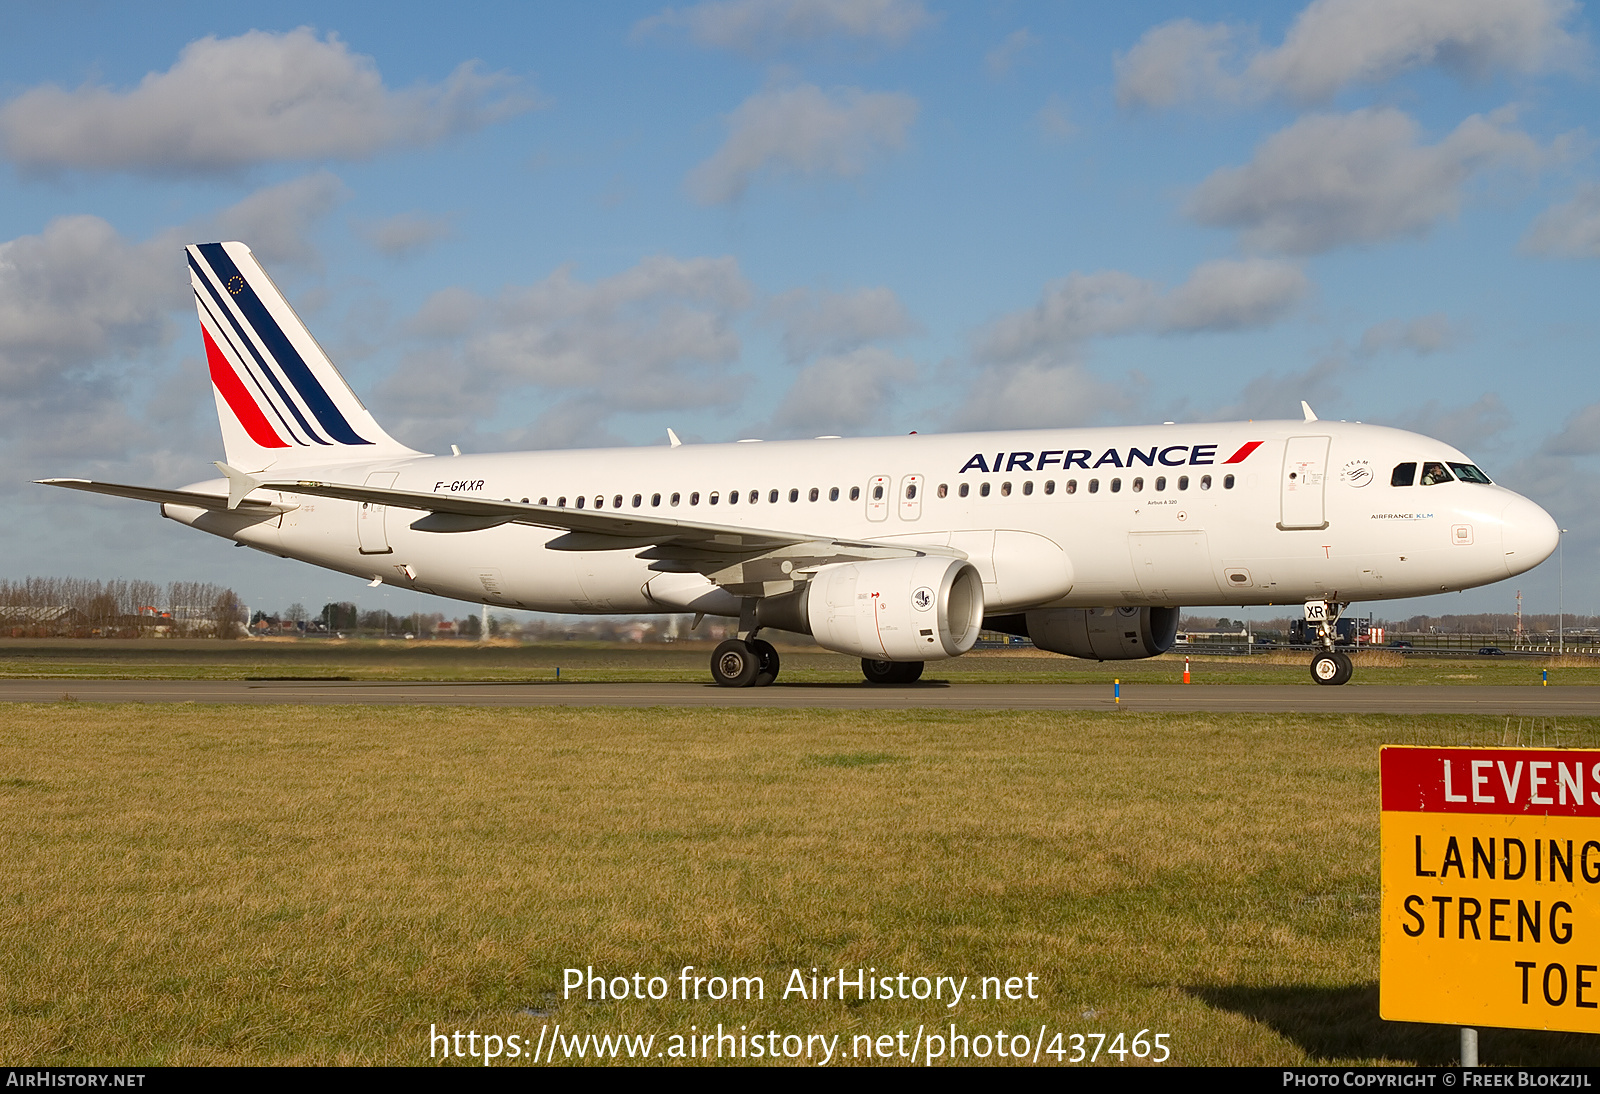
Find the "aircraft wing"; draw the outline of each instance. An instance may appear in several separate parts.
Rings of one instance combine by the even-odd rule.
[[[965,553],[943,545],[883,544],[816,534],[715,524],[623,511],[583,510],[479,498],[303,480],[261,482],[263,488],[422,511],[427,514],[411,524],[412,529],[445,533],[479,530],[511,523],[566,530],[547,545],[550,549],[572,551],[634,550],[658,572],[699,572],[736,595],[773,595],[820,566],[833,563],[931,554],[965,558]]]
[[[171,504],[218,510],[230,509],[229,496],[77,479],[58,478],[34,481],[40,484],[164,504]],[[248,513],[269,516],[290,511],[297,506],[247,499],[236,507]]]

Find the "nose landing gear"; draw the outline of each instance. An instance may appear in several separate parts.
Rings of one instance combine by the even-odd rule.
[[[1316,624],[1317,640],[1322,648],[1313,658],[1310,669],[1313,680],[1320,685],[1342,685],[1348,682],[1353,674],[1353,663],[1348,654],[1334,650],[1335,624],[1346,605],[1333,601],[1308,601],[1305,608],[1307,621]]]

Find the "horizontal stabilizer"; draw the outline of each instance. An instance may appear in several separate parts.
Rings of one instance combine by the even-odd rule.
[[[271,515],[288,512],[297,506],[257,500],[245,499],[232,506],[228,496],[141,486],[107,483],[89,480],[60,478],[56,479],[34,480],[39,484],[152,502],[159,504],[169,504],[216,510],[237,509],[244,512]]]

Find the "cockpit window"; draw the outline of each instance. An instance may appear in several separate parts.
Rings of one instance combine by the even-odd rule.
[[[1453,481],[1453,477],[1440,462],[1429,461],[1423,464],[1418,485],[1427,486]]]
[[[1397,465],[1392,472],[1391,481],[1391,486],[1413,486],[1417,466],[1415,462],[1405,462]]]
[[[1450,462],[1449,467],[1460,481],[1487,485],[1492,484],[1491,480],[1475,465]]]

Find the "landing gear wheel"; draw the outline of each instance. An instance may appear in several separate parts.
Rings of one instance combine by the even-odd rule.
[[[758,671],[752,686],[762,687],[770,685],[776,678],[780,670],[780,658],[775,648],[767,641],[751,638],[746,644],[758,660]]]
[[[1348,682],[1353,675],[1353,661],[1349,655],[1342,652],[1337,652],[1333,655],[1340,662],[1341,671],[1334,683],[1341,685]]]
[[[897,662],[862,659],[862,670],[867,682],[871,684],[910,684],[918,680],[922,674],[925,662]]]
[[[747,687],[755,683],[761,666],[760,658],[747,643],[738,639],[731,639],[721,643],[711,657],[711,671],[714,682],[722,687]]]
[[[1345,653],[1323,651],[1315,656],[1310,666],[1312,678],[1320,685],[1342,685],[1350,679],[1353,673],[1353,663]]]

